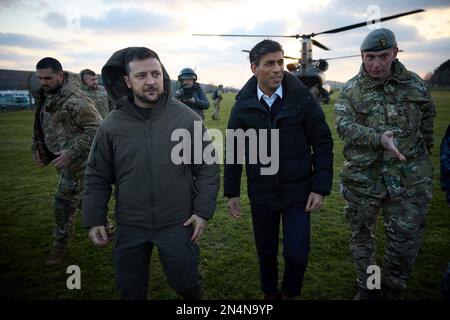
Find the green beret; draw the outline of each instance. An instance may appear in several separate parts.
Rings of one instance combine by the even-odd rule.
[[[395,37],[394,33],[390,30],[385,28],[379,28],[381,29],[376,29],[369,33],[364,40],[360,47],[361,51],[379,51],[387,49],[393,47],[396,43]]]

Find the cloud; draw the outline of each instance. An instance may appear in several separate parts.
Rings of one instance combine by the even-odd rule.
[[[310,14],[306,14],[302,11],[298,11],[299,22],[297,29],[299,34],[318,33],[366,21],[364,16],[366,12],[362,11],[356,14],[358,12],[342,6],[335,9],[331,8],[328,10],[319,10]],[[326,51],[313,47],[313,58],[331,58],[339,56],[352,55],[359,54],[359,47],[366,35],[374,29],[367,27],[358,28],[332,34],[323,34],[319,35],[314,38],[331,49],[331,51]],[[398,41],[401,48],[409,42],[419,42],[423,39],[419,34],[416,27],[402,24],[397,20],[391,20],[381,23],[381,26],[392,30],[396,35]],[[296,55],[291,52],[286,52],[287,55]],[[298,44],[298,50],[300,50],[300,44]],[[334,13],[330,14],[332,9]],[[290,45],[291,49],[294,46]]]
[[[262,35],[266,34],[271,35],[284,35],[288,29],[288,25],[286,20],[270,20],[263,22],[256,25],[251,28],[237,27],[231,29],[226,33],[235,34],[258,34]]]
[[[450,38],[442,38],[440,39],[408,43],[407,48],[407,52],[416,53],[424,53],[428,55],[436,54],[439,55],[445,54],[448,56],[450,53]]]
[[[24,0],[1,0],[0,3],[0,9],[10,9],[23,7],[34,10],[38,10],[43,8],[47,8],[49,6],[47,1],[43,0],[37,0],[32,2]]]
[[[34,36],[12,33],[0,33],[0,44],[3,46],[13,46],[26,48],[39,49],[50,49],[57,48],[60,43],[53,41]]]
[[[37,61],[42,58],[37,56],[31,55],[24,55],[13,51],[8,49],[0,48],[0,60],[2,64],[2,68],[9,69],[30,70],[34,70]]]
[[[200,52],[204,55],[207,54],[207,61],[209,64],[213,59],[215,64],[221,61],[222,64],[244,62],[249,53],[242,53],[242,50],[249,50],[256,44],[264,39],[266,37],[243,37],[195,37],[195,43],[202,43],[200,47],[192,48],[195,51]],[[286,35],[288,28],[288,22],[285,20],[270,20],[257,24],[250,28],[246,28],[241,26],[232,28],[228,30],[224,30],[224,34],[260,35]],[[213,41],[222,44],[221,46],[209,49],[203,48],[204,44]],[[278,38],[274,38],[276,41]]]
[[[56,12],[48,12],[43,19],[44,22],[49,26],[53,28],[59,29],[60,28],[66,28],[67,26],[67,19],[63,14]]]
[[[0,2],[0,8],[10,8],[18,5],[23,3],[25,1],[8,0],[4,0]]]
[[[335,0],[330,3],[334,8],[347,9],[353,11],[361,11],[365,12],[369,6],[373,5],[378,6],[381,10],[382,15],[390,15],[422,8],[423,9],[439,8],[448,7],[448,0],[435,0],[431,1],[427,0],[413,0],[403,1],[381,0],[362,1],[340,0]]]
[[[0,48],[0,60],[7,61],[21,62],[19,63],[25,62],[27,63],[31,61],[36,61],[40,57],[35,56],[25,55],[19,54],[11,50]]]
[[[92,30],[96,32],[110,33],[141,32],[149,33],[156,32],[171,32],[176,31],[180,28],[179,21],[171,17],[141,9],[133,8],[128,10],[118,9],[113,9],[98,17],[89,16],[85,15],[78,17],[81,29],[85,29]],[[65,28],[67,25],[67,17],[61,13],[53,11],[48,13],[43,19],[46,24],[54,28]]]

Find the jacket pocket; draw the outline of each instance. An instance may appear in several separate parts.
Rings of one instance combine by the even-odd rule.
[[[374,177],[376,176],[375,168],[366,167],[362,167],[354,164],[350,162],[346,162],[343,167],[343,169],[340,175],[343,184],[347,186],[351,186],[361,188],[369,188],[375,181]]]
[[[280,130],[279,141],[279,159],[289,159],[303,157],[312,154],[304,132],[302,127],[298,126],[287,129]]]
[[[404,115],[402,118],[405,122],[399,124],[401,128],[410,132],[414,132],[419,130],[421,119],[423,114],[420,109],[420,104],[424,102],[419,99],[415,97],[405,97],[402,102],[402,106]]]

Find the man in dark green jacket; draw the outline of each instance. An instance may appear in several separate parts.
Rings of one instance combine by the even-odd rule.
[[[115,108],[99,127],[88,161],[85,179],[86,188],[83,200],[84,225],[90,228],[89,235],[95,245],[104,246],[108,241],[104,228],[111,191],[111,185],[115,185],[116,206],[115,211],[117,225],[114,261],[118,286],[122,299],[146,299],[148,294],[149,264],[153,246],[157,246],[162,264],[170,284],[174,290],[186,299],[201,299],[201,284],[198,269],[198,241],[215,210],[216,198],[219,187],[219,167],[217,163],[209,164],[192,157],[180,164],[173,160],[173,149],[178,142],[172,139],[175,130],[183,130],[193,137],[194,129],[200,125],[203,134],[206,130],[200,117],[188,107],[172,98],[170,90],[170,79],[157,54],[149,49],[132,47],[115,52],[103,68],[102,75],[108,93],[116,103]],[[202,151],[211,142],[201,142]]]

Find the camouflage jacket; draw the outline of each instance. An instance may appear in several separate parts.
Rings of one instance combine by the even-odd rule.
[[[59,91],[55,94],[45,96],[42,90],[38,90],[33,93],[36,103],[36,109],[32,142],[32,150],[33,154],[37,153],[45,165],[49,164],[55,157],[55,153],[63,149],[67,149],[72,160],[71,166],[75,167],[83,166],[89,153],[92,142],[102,118],[95,108],[94,103],[79,88],[80,80],[77,75],[65,72],[64,77],[64,83]]]
[[[392,75],[385,81],[376,80],[370,77],[362,65],[359,73],[345,84],[335,104],[335,123],[338,134],[344,141],[344,156],[346,160],[341,175],[342,182],[344,186],[356,188],[367,194],[371,194],[377,181],[384,185],[391,196],[408,192],[411,187],[425,182],[429,182],[433,175],[433,169],[429,157],[433,144],[433,123],[435,115],[435,107],[429,92],[419,76],[407,70],[397,59],[393,65],[394,70]],[[382,133],[389,130],[393,131],[395,141],[400,152],[408,159],[404,162],[399,161],[381,146],[380,141]]]
[[[108,98],[107,93],[104,87],[99,85],[97,89],[92,88],[87,85],[83,83],[81,83],[80,89],[85,93],[94,101],[95,105],[96,108],[103,118],[105,118],[107,114],[111,111],[110,108],[110,102]]]

